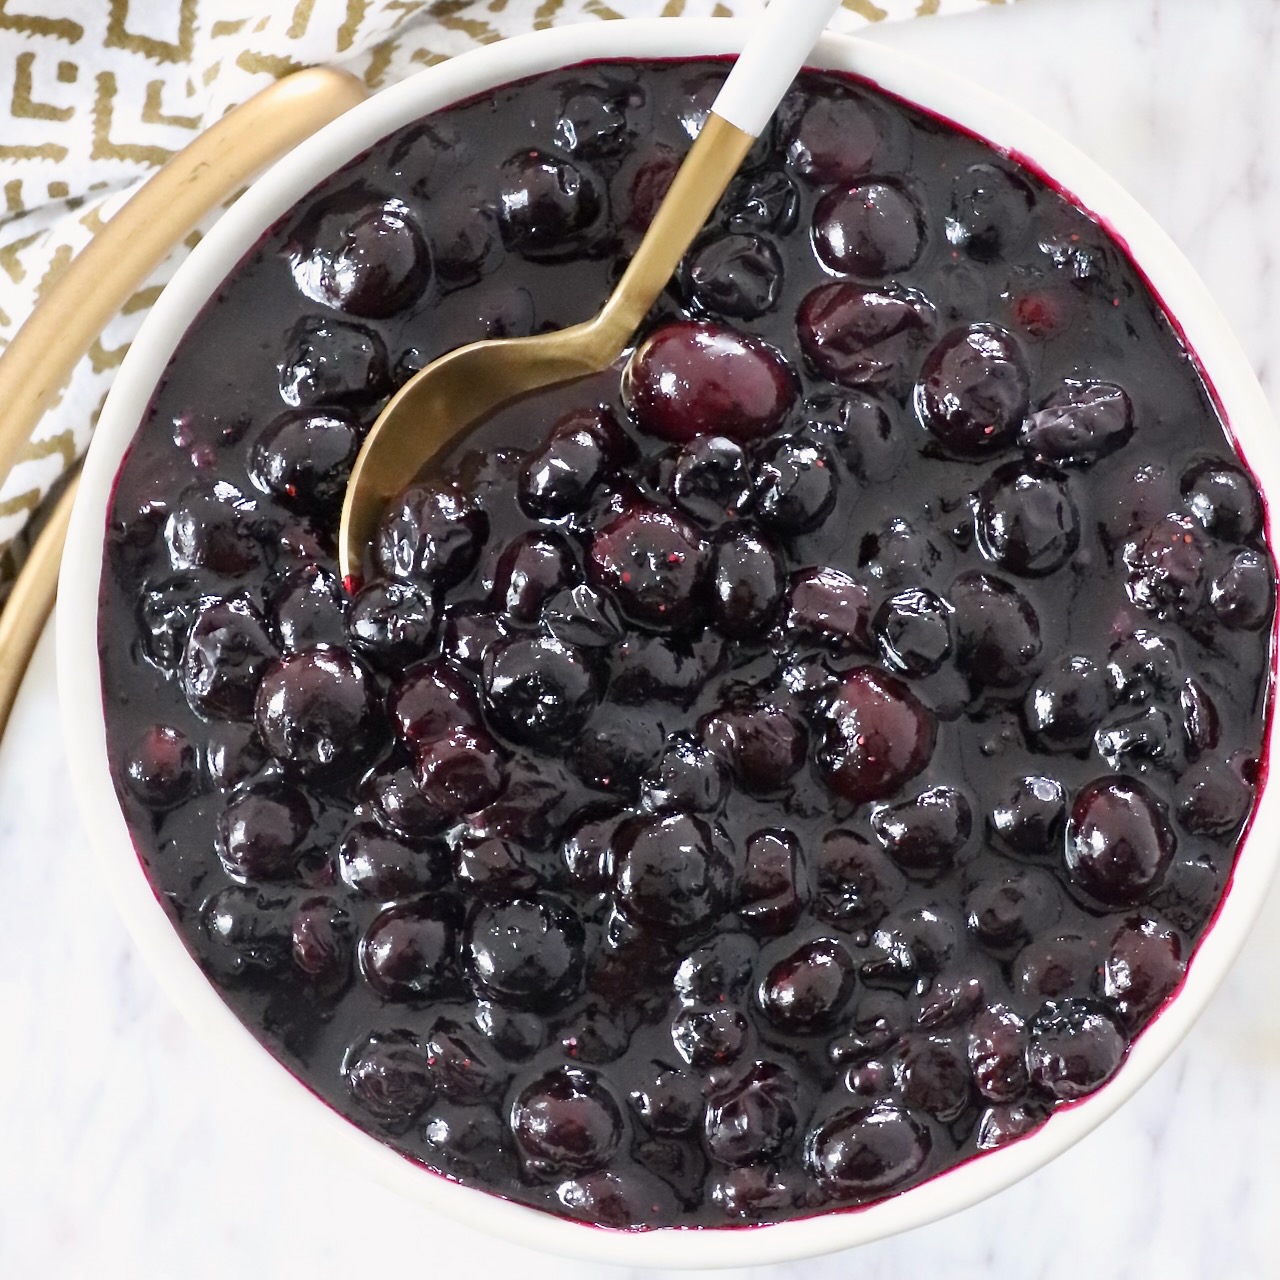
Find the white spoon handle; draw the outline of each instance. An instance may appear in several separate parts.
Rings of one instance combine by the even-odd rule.
[[[831,16],[840,6],[840,0],[771,0],[713,103],[712,111],[753,137],[758,137],[815,45]]]

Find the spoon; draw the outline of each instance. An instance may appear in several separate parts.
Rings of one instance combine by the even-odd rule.
[[[595,318],[555,332],[522,338],[479,341],[458,348],[433,361],[409,379],[387,403],[363,442],[346,487],[337,541],[342,580],[352,589],[360,582],[363,559],[389,502],[420,474],[432,457],[453,437],[510,400],[536,389],[602,372],[619,359],[758,137],[841,0],[771,0],[713,103],[712,109],[615,290]]]

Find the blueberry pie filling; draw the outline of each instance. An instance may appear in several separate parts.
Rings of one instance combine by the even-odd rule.
[[[1042,179],[974,138],[844,75],[805,73],[654,311],[624,367],[510,406],[456,441],[386,511],[361,584],[338,581],[336,514],[358,444],[393,388],[435,356],[475,337],[527,334],[585,319],[605,298],[696,130],[725,67],[706,61],[591,64],[504,87],[393,133],[308,195],[238,265],[180,343],[119,474],[111,507],[99,626],[110,762],[143,867],[184,942],[246,1026],[308,1086],[356,1124],[429,1169],[528,1205],[615,1228],[757,1224],[869,1203],[1021,1137],[1114,1076],[1133,1040],[1175,990],[1226,889],[1262,769],[1275,579],[1259,498],[1176,331],[1116,241]]]

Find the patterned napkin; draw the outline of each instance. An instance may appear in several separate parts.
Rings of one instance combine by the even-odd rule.
[[[204,127],[271,81],[302,66],[332,62],[356,73],[374,90],[468,49],[536,28],[621,17],[755,16],[764,0],[267,0],[0,0],[0,350],[5,346],[45,289],[137,186]],[[0,491],[0,590],[12,579],[23,530],[51,487],[85,448],[116,368],[159,290],[201,235],[197,230],[133,297],[95,343]],[[832,27],[851,32],[867,23],[970,10],[1005,0],[846,0]]]

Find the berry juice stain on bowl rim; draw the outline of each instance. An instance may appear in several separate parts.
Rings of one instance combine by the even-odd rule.
[[[742,29],[732,22],[624,23],[543,33],[468,55],[385,93],[300,149],[256,186],[218,225],[168,289],[121,371],[91,452],[62,580],[59,634],[60,681],[76,788],[106,873],[131,929],[165,985],[198,1025],[226,1048],[255,1092],[290,1109],[300,1123],[334,1140],[343,1156],[404,1193],[472,1223],[546,1249],[629,1265],[731,1266],[803,1257],[875,1239],[954,1211],[1013,1182],[1071,1144],[1124,1100],[1170,1051],[1219,981],[1262,900],[1276,851],[1259,840],[1279,803],[1266,783],[1265,764],[1275,724],[1268,720],[1255,821],[1242,838],[1228,891],[1174,999],[1131,1047],[1124,1067],[1099,1091],[1054,1112],[1051,1121],[1023,1140],[951,1169],[892,1198],[858,1208],[751,1229],[661,1230],[636,1235],[590,1230],[430,1175],[342,1120],[270,1056],[232,1014],[188,954],[141,870],[108,773],[96,635],[103,530],[117,468],[180,334],[263,231],[320,180],[391,131],[423,114],[523,77],[594,59],[720,56],[740,45]],[[1118,233],[1195,353],[1243,459],[1257,478],[1264,500],[1280,489],[1280,467],[1267,433],[1270,414],[1249,368],[1205,291],[1167,240],[1126,196],[1084,159],[1024,115],[939,71],[873,45],[830,37],[821,44],[810,64],[863,75],[873,84],[1033,165]]]

